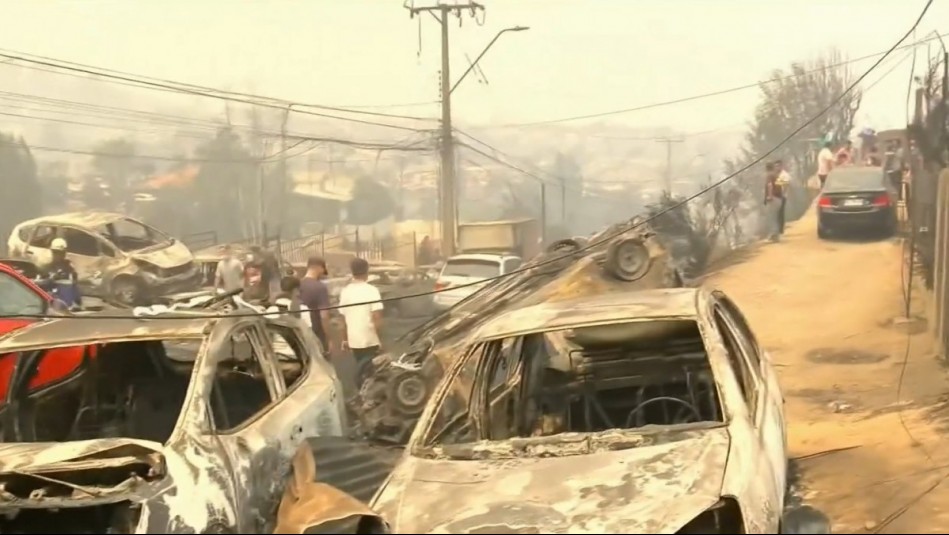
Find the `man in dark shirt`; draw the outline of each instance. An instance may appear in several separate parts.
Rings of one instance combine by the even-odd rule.
[[[327,273],[325,261],[319,257],[310,257],[307,263],[307,271],[305,275],[300,281],[300,302],[309,309],[312,329],[314,333],[321,342],[326,353],[330,350],[328,335],[330,301],[328,288],[322,279]]]

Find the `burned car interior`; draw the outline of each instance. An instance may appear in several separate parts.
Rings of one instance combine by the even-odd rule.
[[[422,446],[462,444],[478,441],[551,436],[563,433],[592,433],[616,429],[648,430],[668,426],[723,422],[722,407],[702,337],[694,320],[675,319],[618,323],[530,334],[475,344],[453,378],[422,441]]]

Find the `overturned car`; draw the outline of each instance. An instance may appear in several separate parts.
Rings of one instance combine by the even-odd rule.
[[[510,309],[538,303],[560,301],[586,295],[603,294],[639,289],[677,287],[683,285],[681,262],[673,258],[645,218],[638,217],[609,227],[589,239],[579,238],[559,240],[512,274],[494,280],[450,309],[407,335],[410,346],[407,352],[395,360],[386,355],[377,357],[369,379],[363,386],[353,408],[361,432],[374,439],[404,445],[432,390],[460,350],[470,343],[468,335],[485,321]]]
[[[346,426],[340,383],[311,331],[292,318],[231,315],[220,320],[181,312],[145,321],[134,318],[75,316],[33,324],[0,338],[0,356],[17,359],[0,410],[0,533],[259,533],[271,531],[292,457],[306,437],[342,435]],[[62,347],[86,348],[70,373],[36,388],[34,379],[63,364],[49,357]]]
[[[426,407],[401,460],[370,506],[397,533],[762,533],[800,532],[793,515],[782,518],[787,480],[787,452],[783,400],[773,368],[736,305],[722,292],[688,289],[620,293],[541,304],[503,313],[480,327],[463,345]]]

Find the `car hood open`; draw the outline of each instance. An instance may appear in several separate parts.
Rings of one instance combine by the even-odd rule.
[[[719,500],[728,452],[729,438],[725,427],[698,432],[685,439],[648,446],[578,455],[480,460],[435,460],[409,456],[405,458],[373,505],[373,509],[389,522],[395,533],[673,533]]]

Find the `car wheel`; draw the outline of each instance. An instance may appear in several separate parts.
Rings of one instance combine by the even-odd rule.
[[[143,285],[136,279],[130,276],[118,277],[112,282],[110,294],[113,300],[122,305],[131,307],[139,304],[143,296]]]
[[[414,371],[405,371],[390,380],[388,397],[393,403],[393,407],[403,415],[414,416],[420,413],[429,397],[429,386],[422,374]]]
[[[641,278],[649,271],[651,264],[651,258],[649,250],[642,241],[636,238],[626,238],[613,242],[608,249],[605,265],[606,271],[617,279],[628,282],[632,282]]]
[[[819,239],[825,239],[829,238],[830,234],[830,232],[823,225],[819,223],[818,225],[817,234]]]

